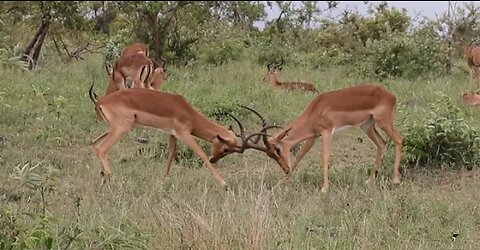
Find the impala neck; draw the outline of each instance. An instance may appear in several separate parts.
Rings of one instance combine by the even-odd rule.
[[[280,86],[282,83],[278,81],[278,79],[276,75],[277,74],[272,74],[270,78],[270,83],[274,86]]]
[[[197,137],[208,141],[211,142],[215,139],[217,135],[219,135],[224,138],[229,138],[232,136],[231,135],[226,128],[208,119],[202,115],[198,115],[194,122],[192,134]]]

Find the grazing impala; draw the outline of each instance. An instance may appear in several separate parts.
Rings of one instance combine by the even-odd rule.
[[[155,129],[169,135],[167,164],[163,174],[164,178],[168,175],[176,150],[177,139],[184,143],[199,156],[213,176],[217,183],[222,187],[228,186],[212,164],[227,155],[233,153],[243,153],[246,137],[243,127],[238,119],[228,114],[237,121],[241,129],[241,135],[237,135],[233,130],[228,129],[207,118],[195,109],[181,96],[176,94],[144,89],[133,89],[121,90],[97,99],[97,95],[93,91],[93,82],[88,93],[94,103],[96,112],[108,125],[108,131],[93,140],[94,151],[100,159],[102,164],[102,169],[101,173],[105,181],[109,179],[111,175],[108,157],[108,150],[124,135],[134,127]],[[200,138],[212,143],[212,156],[209,160],[207,155],[197,143],[195,137]]]
[[[277,73],[282,69],[283,62],[284,64],[283,57],[281,59],[281,63],[277,64],[271,63],[267,65],[267,75],[262,79],[266,82],[270,82],[272,86],[274,89],[293,90],[297,89],[305,91],[309,91],[318,93],[318,91],[312,83],[302,81],[296,82],[280,82],[277,77]]]
[[[473,78],[475,77],[478,83],[479,89],[480,87],[480,80],[479,76],[480,72],[480,47],[474,46],[472,46],[472,43],[477,40],[472,40],[468,45],[464,45],[464,56],[467,62],[468,67],[469,71],[469,84],[470,90],[472,90],[472,86]]]
[[[264,146],[256,145],[247,145],[247,148],[253,148],[264,152],[278,163],[285,173],[283,180],[287,180],[304,155],[312,148],[317,137],[321,136],[323,140],[322,156],[323,176],[322,192],[327,192],[329,187],[328,170],[328,165],[332,142],[334,133],[352,126],[359,126],[375,144],[377,149],[374,167],[366,183],[373,181],[380,166],[384,148],[386,143],[376,128],[377,124],[393,141],[395,145],[395,157],[393,169],[393,183],[400,183],[400,174],[399,170],[403,140],[394,127],[394,121],[396,109],[396,96],[379,85],[361,85],[353,87],[323,93],[314,98],[302,114],[280,131],[270,138],[265,133],[269,127],[265,127],[262,132],[250,135],[262,135]],[[304,141],[306,141],[301,147],[292,165],[290,159],[290,151],[292,147]]]

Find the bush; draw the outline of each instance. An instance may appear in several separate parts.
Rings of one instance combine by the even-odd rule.
[[[480,158],[478,154],[480,147],[479,141],[480,139],[479,133],[473,128],[467,124],[460,109],[454,105],[450,98],[446,96],[443,96],[429,106],[429,112],[426,112],[424,121],[408,114],[406,116],[407,123],[404,123],[405,128],[403,133],[404,141],[404,159],[409,166],[438,167],[459,168],[466,167],[468,170],[480,163]]]
[[[372,76],[379,79],[403,77],[402,78],[413,79],[423,75],[427,75],[432,73],[437,74],[442,72],[445,58],[442,56],[443,47],[441,41],[433,34],[422,30],[409,35],[398,33],[397,34],[391,33],[387,39],[379,40],[368,42],[364,52],[366,60],[360,66],[360,71],[366,76]]]

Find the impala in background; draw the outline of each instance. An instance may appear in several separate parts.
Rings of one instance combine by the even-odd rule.
[[[313,92],[318,93],[318,91],[312,83],[308,82],[301,81],[281,82],[278,80],[277,73],[282,70],[282,66],[284,62],[283,58],[282,56],[280,64],[277,64],[271,63],[267,65],[267,73],[263,80],[263,81],[268,82],[270,82],[271,86],[275,89],[290,90],[296,90],[296,89],[300,90]]]

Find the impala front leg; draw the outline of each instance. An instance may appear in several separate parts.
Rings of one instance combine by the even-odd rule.
[[[307,139],[303,145],[301,147],[297,155],[296,156],[295,162],[293,164],[291,168],[290,173],[291,174],[299,163],[306,153],[310,151],[314,144],[316,139],[316,137],[312,137],[314,138]]]
[[[323,169],[323,183],[321,191],[325,194],[327,192],[329,188],[328,167],[328,163],[331,149],[332,139],[332,132],[328,130],[323,130],[325,131],[322,131],[321,135],[323,139],[322,161]]]
[[[95,152],[101,160],[102,165],[102,169],[101,174],[104,179],[104,183],[110,179],[111,173],[108,156],[108,152],[113,145],[128,131],[130,127],[119,127],[114,129],[110,129],[103,139],[98,143],[94,144],[94,148]]]
[[[207,155],[197,143],[191,134],[187,134],[183,133],[185,134],[178,134],[177,137],[183,142],[199,156],[201,160],[205,163],[206,167],[208,168],[218,184],[224,189],[228,189],[228,187],[226,183],[215,168],[210,162]]]

